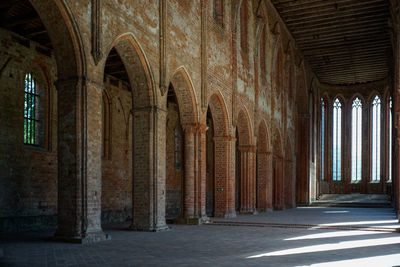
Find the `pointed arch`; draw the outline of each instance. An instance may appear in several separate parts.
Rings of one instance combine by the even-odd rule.
[[[214,124],[214,130],[215,136],[228,136],[229,132],[229,120],[226,105],[222,96],[220,92],[218,91],[216,92],[210,96],[209,101],[209,106]]]
[[[257,143],[257,151],[262,153],[266,153],[270,151],[270,141],[269,137],[268,130],[266,123],[264,120],[261,120],[259,124],[258,130]]]
[[[199,121],[198,117],[198,113],[196,97],[194,91],[194,87],[190,77],[187,71],[184,67],[179,67],[174,73],[171,78],[170,83],[171,83],[177,99],[178,103],[181,122],[183,124],[191,124],[196,123]]]
[[[68,6],[64,1],[58,0],[29,0],[32,5],[38,14],[48,33],[54,49],[57,67],[58,79],[63,80],[70,79],[74,77],[85,77],[86,73],[85,56],[82,39],[79,33],[78,26]]]
[[[107,55],[109,54],[112,48],[115,48],[123,63],[126,69],[130,84],[132,89],[133,105],[135,108],[151,106],[156,104],[156,98],[157,94],[154,87],[154,81],[150,66],[142,48],[132,33],[128,32],[120,35],[108,46]],[[104,60],[102,68],[103,74],[105,68],[106,60]]]
[[[252,144],[252,135],[250,119],[248,112],[245,108],[243,108],[239,111],[238,115],[237,124],[239,136],[238,135],[239,141],[239,145],[248,145]]]

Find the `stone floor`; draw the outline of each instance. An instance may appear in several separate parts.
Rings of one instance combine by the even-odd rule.
[[[171,225],[171,231],[155,233],[126,231],[123,225],[115,226],[104,231],[112,235],[112,240],[90,245],[55,243],[48,240],[52,233],[37,233],[0,236],[0,246],[4,255],[0,260],[0,266],[198,266],[202,265],[217,266],[361,266],[400,266],[400,233],[395,232],[400,226],[397,222],[395,215],[391,209],[322,208],[313,207],[271,212],[254,215],[242,215],[230,220],[218,219],[215,223],[224,223],[228,225],[218,225],[214,224],[197,226],[179,225]],[[350,226],[369,227],[355,230],[346,230],[340,226]],[[329,229],[321,229],[317,225],[334,225]],[[246,222],[245,226],[235,226],[234,222]]]

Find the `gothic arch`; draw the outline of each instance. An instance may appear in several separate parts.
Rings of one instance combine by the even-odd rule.
[[[264,153],[270,152],[270,140],[266,123],[264,120],[261,120],[259,124],[258,130],[257,143],[257,151]]]
[[[215,136],[227,136],[229,133],[229,121],[228,114],[225,103],[220,92],[218,91],[211,96],[209,100],[209,106],[214,124],[214,128]]]
[[[132,89],[133,105],[134,108],[151,106],[155,104],[157,95],[154,88],[154,83],[152,73],[144,53],[138,42],[136,40],[132,33],[124,33],[116,38],[108,48],[107,56],[109,54],[112,48],[115,48],[121,59],[126,69]],[[102,69],[104,73],[106,60],[104,59]]]
[[[30,0],[30,2],[38,14],[44,25],[48,33],[54,49],[57,67],[58,79],[61,80],[84,76],[86,75],[85,56],[81,37],[78,33],[77,25],[70,12],[68,5],[63,0]]]
[[[179,108],[180,118],[182,125],[187,124],[193,124],[198,122],[198,115],[197,104],[193,85],[190,78],[185,68],[179,67],[172,76],[171,81],[172,86],[176,96]]]
[[[239,136],[237,137],[239,142],[239,145],[251,145],[252,143],[251,125],[249,116],[247,110],[243,109],[241,109],[238,114],[237,124],[238,132]]]

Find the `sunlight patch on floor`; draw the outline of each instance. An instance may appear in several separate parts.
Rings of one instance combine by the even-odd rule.
[[[400,236],[395,236],[397,237],[379,238],[362,240],[350,241],[345,241],[341,242],[324,244],[308,246],[290,249],[281,250],[259,254],[247,257],[248,259],[265,257],[274,256],[282,256],[307,253],[323,252],[328,251],[349,249],[360,248],[374,246],[391,245],[396,244],[400,244]]]
[[[356,267],[354,266],[367,267],[374,267],[378,266],[381,267],[387,267],[398,266],[400,263],[400,254],[391,254],[393,255],[378,256],[347,260],[335,261],[320,263],[309,265],[295,266],[298,267],[303,267],[307,266],[314,267],[328,267],[347,266]]]
[[[306,235],[295,237],[284,239],[285,241],[302,240],[316,239],[329,238],[341,237],[354,236],[358,236],[382,234],[386,234],[387,233],[368,231],[333,231],[335,232],[330,232],[314,234]]]

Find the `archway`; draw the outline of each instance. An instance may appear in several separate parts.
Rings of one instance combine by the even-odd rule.
[[[236,209],[241,213],[253,213],[255,210],[255,153],[255,147],[252,143],[250,121],[245,111],[241,110],[238,115],[237,122],[237,128],[236,137],[237,139],[236,154]]]
[[[206,143],[207,149],[207,196],[214,196],[211,203],[210,197],[207,198],[207,206],[213,206],[213,216],[218,217],[228,217],[235,216],[234,208],[232,204],[234,204],[234,177],[230,176],[231,157],[230,148],[232,139],[228,131],[228,115],[224,101],[220,93],[213,93],[209,100],[209,105],[207,115],[207,126],[208,126]]]
[[[37,159],[37,169],[52,175],[48,179],[37,173],[32,174],[37,177],[42,176],[41,185],[35,188],[44,187],[37,192],[47,192],[43,195],[53,194],[51,199],[40,199],[38,207],[42,210],[52,208],[45,213],[57,216],[57,237],[82,241],[97,235],[100,239],[104,238],[100,226],[100,213],[95,210],[100,204],[94,192],[98,192],[100,186],[97,182],[100,173],[93,167],[101,161],[100,156],[87,140],[90,140],[92,132],[86,131],[83,125],[91,125],[92,121],[88,114],[92,111],[91,103],[87,103],[82,97],[91,93],[88,84],[82,77],[86,77],[85,57],[82,42],[72,16],[62,0],[24,0],[22,1],[12,1],[2,4],[2,18],[1,27],[18,34],[17,42],[23,46],[31,48],[29,57],[18,59],[18,55],[9,59],[7,63],[28,64],[25,60],[41,57],[48,80],[46,82],[50,92],[54,91],[53,84],[57,86],[57,96],[54,95],[48,99],[51,107],[46,111],[50,113],[56,109],[58,118],[56,125],[54,119],[48,120],[47,129],[51,133],[47,138],[54,156],[44,156],[42,160]],[[18,70],[27,70],[19,65],[11,75],[18,79]],[[16,152],[16,147],[8,154],[6,146],[2,154],[11,155]],[[88,213],[87,203],[92,203],[94,212]],[[94,154],[93,161],[86,160],[90,152]],[[4,124],[2,133],[8,135],[8,128]],[[6,169],[24,169],[11,166]],[[13,164],[21,165],[16,158]],[[23,175],[19,178],[31,179]],[[38,151],[38,156],[45,151]],[[48,180],[47,185],[42,182]],[[8,176],[6,172],[1,175]],[[58,137],[53,139],[54,134]],[[57,103],[57,109],[54,104]]]
[[[112,188],[104,200],[108,199],[113,201],[113,214],[121,214],[121,219],[126,220],[132,218],[131,228],[136,230],[155,231],[166,229],[164,209],[155,209],[151,206],[164,204],[165,181],[163,174],[158,172],[159,166],[164,166],[165,162],[159,159],[165,156],[164,143],[156,137],[165,133],[159,125],[165,123],[165,116],[159,112],[154,107],[156,93],[154,89],[152,76],[145,56],[134,36],[130,33],[119,35],[109,46],[108,58],[104,62],[104,76],[106,87],[112,87],[114,92],[112,121],[114,120],[113,134],[121,140],[112,139],[113,149],[123,149],[112,154],[112,165],[119,170],[119,175],[114,176],[113,180],[121,184],[117,186],[108,183]],[[127,210],[132,206],[132,211]],[[132,189],[126,188],[131,185]]]
[[[193,219],[198,219],[206,216],[205,202],[206,178],[205,167],[204,163],[205,159],[205,136],[206,126],[198,124],[198,118],[197,107],[193,87],[189,76],[184,68],[179,68],[172,77],[169,87],[167,101],[167,105],[168,109],[166,134],[167,138],[167,160],[172,158],[175,164],[167,164],[167,170],[166,187],[167,191],[166,200],[167,216],[171,219],[183,219],[183,223]],[[202,168],[201,162],[203,160],[204,170]]]
[[[102,114],[102,189],[101,200],[102,226],[112,223],[130,221],[132,217],[132,172],[132,117],[130,112],[133,108],[132,103],[132,88],[126,68],[117,50],[127,52],[121,46],[130,46],[129,41],[125,39],[110,50],[106,60],[104,74],[104,84]]]
[[[261,121],[258,128],[257,149],[257,177],[256,181],[257,195],[257,201],[256,206],[257,210],[261,211],[265,211],[270,208],[272,208],[271,185],[272,160],[269,146],[269,142],[267,129],[266,125],[264,121]]]

